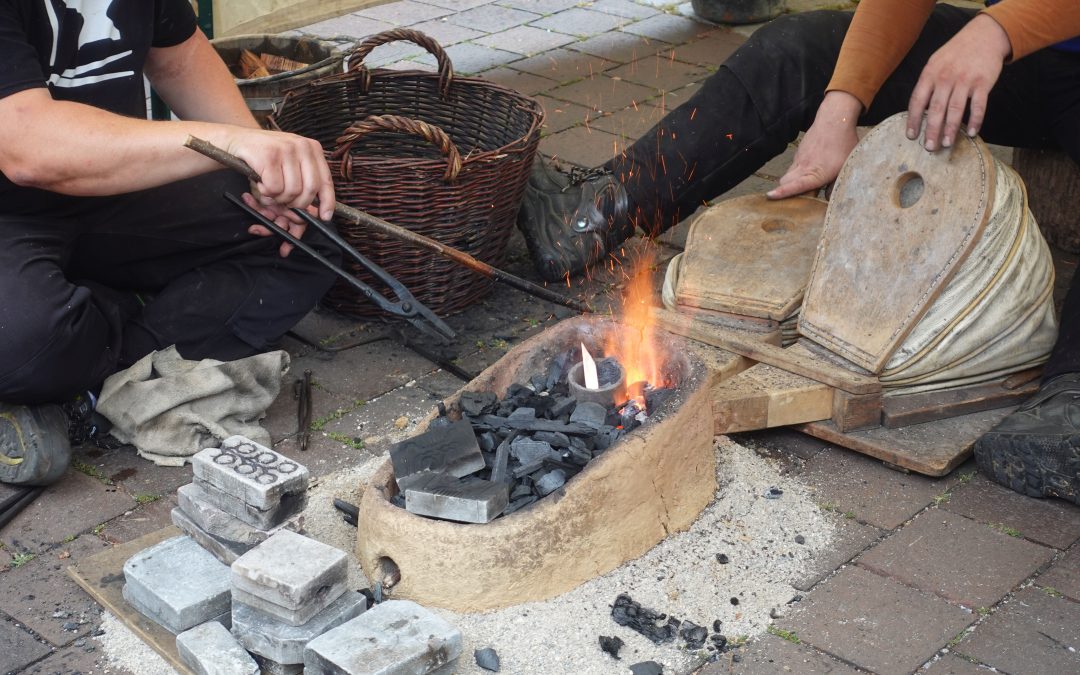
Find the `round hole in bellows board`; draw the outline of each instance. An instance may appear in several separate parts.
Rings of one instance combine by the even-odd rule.
[[[925,186],[922,176],[915,172],[908,172],[901,175],[898,179],[896,185],[896,192],[895,199],[901,208],[909,208],[918,202],[923,195]]]
[[[794,228],[794,223],[789,220],[781,218],[773,218],[765,220],[761,225],[762,230],[769,233],[785,234]]]
[[[384,588],[388,588],[397,584],[401,578],[400,570],[395,561],[391,558],[384,556],[377,559],[377,563],[379,572],[379,578]]]

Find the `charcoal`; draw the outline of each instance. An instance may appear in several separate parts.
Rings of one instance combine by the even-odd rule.
[[[540,431],[533,434],[533,440],[540,441],[550,444],[553,448],[565,448],[570,447],[570,439],[567,435],[560,432],[550,432]]]
[[[536,420],[536,412],[535,408],[529,407],[519,407],[510,414],[507,419],[510,420]]]
[[[714,633],[718,633],[722,630],[722,626],[723,622],[717,618],[713,623],[712,626]],[[716,636],[713,636],[714,642]]]
[[[508,473],[508,464],[511,444],[518,437],[518,432],[513,432],[502,441],[497,448],[494,462],[492,466],[491,478],[492,482],[501,483],[506,481]]]
[[[547,377],[538,374],[530,377],[530,384],[534,391],[538,392],[544,392],[547,388]]]
[[[586,449],[573,447],[568,450],[569,457],[569,461],[580,466],[585,466],[592,458],[592,454]]]
[[[690,621],[685,621],[681,626],[679,633],[680,637],[686,641],[686,648],[690,650],[697,650],[703,647],[708,636],[708,629],[702,626],[699,626]]]
[[[620,660],[619,653],[620,649],[623,647],[624,643],[622,639],[616,636],[599,636],[599,644],[601,649],[617,660]]]
[[[512,383],[508,388],[506,393],[505,400],[518,399],[520,400],[514,403],[518,404],[533,394],[533,390],[523,384],[517,383]]]
[[[675,390],[671,388],[658,388],[645,391],[645,397],[646,411],[651,415],[655,413],[661,406],[675,394]]]
[[[557,396],[552,396],[553,404],[549,412],[551,419],[562,418],[565,415],[570,415],[575,409],[577,405],[577,401],[575,397]]]
[[[624,430],[607,425],[603,425],[595,436],[595,448],[602,450],[608,449],[623,436]]]
[[[491,452],[481,452],[484,462],[485,468],[490,469],[494,466],[495,457],[495,453]]]
[[[468,421],[462,420],[442,429],[429,430],[400,442],[390,448],[389,453],[397,481],[400,485],[413,475],[426,471],[445,472],[458,478],[484,468],[484,461],[471,425]]]
[[[519,479],[523,477],[543,469],[543,461],[537,460],[528,464],[524,464],[514,469],[512,474],[515,479]]]
[[[523,497],[531,496],[533,493],[531,486],[521,485],[519,484],[514,487],[510,494],[510,500],[513,501]]]
[[[576,423],[586,426],[594,431],[599,429],[605,422],[607,415],[607,411],[602,405],[592,402],[584,402],[577,405],[570,418],[570,424]]]
[[[643,607],[626,594],[619,594],[612,608],[612,618],[617,624],[631,628],[657,644],[674,641],[678,630],[678,622],[673,624],[670,618],[665,626],[657,624],[668,617],[664,614],[658,613],[650,609]]]
[[[459,399],[459,406],[463,413],[474,417],[493,412],[497,408],[498,400],[494,392],[463,392]]]
[[[500,660],[498,655],[494,649],[488,648],[474,650],[474,658],[478,666],[486,671],[496,672],[500,672]]]
[[[531,420],[515,419],[508,417],[486,415],[478,420],[480,426],[492,429],[511,429],[532,432],[544,431],[555,432],[560,432],[570,436],[588,436],[595,433],[596,427],[574,422],[564,423],[552,420],[540,419]]]
[[[544,390],[549,391],[565,378],[568,368],[570,357],[569,352],[563,352],[555,357],[549,367],[545,383]]]
[[[531,504],[539,499],[534,495],[530,495],[510,502],[503,512],[504,516]]]
[[[710,639],[714,646],[716,650],[721,652],[725,650],[727,646],[728,640],[726,636],[722,634],[716,633],[711,636]]]
[[[617,360],[612,357],[608,357],[596,361],[598,382],[601,387],[608,386],[617,382],[623,376],[623,371]]]
[[[504,400],[498,406],[494,414],[498,416],[505,417],[512,413],[518,406],[511,400]]]
[[[562,469],[556,469],[547,473],[537,481],[537,487],[543,497],[562,487],[566,481],[566,475]]]
[[[550,458],[556,458],[558,455],[550,444],[524,437],[519,437],[510,444],[510,454],[522,464],[528,464],[533,462]]]
[[[403,493],[399,493],[391,497],[390,501],[393,505],[404,509],[406,505],[406,501]]]
[[[490,452],[494,451],[497,445],[496,437],[494,433],[488,431],[477,435],[478,444],[482,451],[486,452]]]
[[[663,675],[663,666],[655,661],[647,661],[631,665],[630,668],[632,675]]]
[[[767,499],[779,499],[783,495],[783,491],[780,487],[772,486],[764,492],[763,497]]]
[[[549,418],[549,412],[554,404],[554,399],[550,396],[546,395],[542,395],[533,398],[528,402],[535,410],[536,417],[541,418]]]

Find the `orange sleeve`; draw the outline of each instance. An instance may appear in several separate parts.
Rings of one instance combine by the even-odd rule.
[[[1004,0],[980,12],[987,14],[1001,25],[1008,37],[1012,48],[1011,60],[1016,60],[1055,43],[1075,37],[1080,36],[1080,0]]]
[[[858,5],[842,46],[834,72],[826,91],[841,90],[854,95],[867,108],[884,82],[902,60],[915,42],[934,7],[936,0],[862,0]],[[1080,0],[1059,0],[1063,2],[1076,2]]]

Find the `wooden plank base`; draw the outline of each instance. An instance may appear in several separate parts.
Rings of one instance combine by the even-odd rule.
[[[1018,405],[1035,394],[1040,387],[1037,377],[1025,383],[1010,389],[1005,386],[1010,378],[938,391],[902,395],[886,394],[882,403],[881,424],[889,428],[899,428],[965,414]]]
[[[1016,408],[1012,406],[892,429],[883,427],[846,433],[840,432],[832,421],[821,421],[795,426],[795,429],[829,442],[882,460],[895,466],[929,476],[943,476],[971,456],[974,442]]]
[[[175,636],[163,627],[147,618],[128,604],[121,594],[124,584],[123,564],[134,554],[163,540],[183,534],[178,528],[170,526],[136,539],[110,548],[83,561],[77,565],[68,567],[68,575],[96,601],[111,612],[138,637],[151,647],[181,674],[192,674],[191,670],[181,661],[175,643]]]

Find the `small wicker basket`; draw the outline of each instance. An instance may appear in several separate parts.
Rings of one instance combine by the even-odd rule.
[[[458,249],[494,266],[502,265],[538,144],[544,110],[537,101],[484,79],[455,77],[447,54],[432,38],[410,29],[395,29],[367,38],[347,56],[348,71],[314,81],[291,90],[271,121],[278,129],[317,139],[323,146],[336,182],[337,200]],[[400,241],[365,230],[361,225],[339,224],[342,237],[406,285],[420,302],[442,316],[462,309],[489,292],[492,282],[454,263]],[[362,61],[376,46],[399,40],[413,41],[435,56],[439,72],[367,70]],[[346,285],[338,283],[323,301],[334,309],[361,318],[378,316],[378,309]],[[350,272],[378,288],[377,282],[358,266],[350,266]]]

